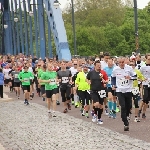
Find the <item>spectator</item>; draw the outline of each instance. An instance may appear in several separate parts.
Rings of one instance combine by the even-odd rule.
[[[4,75],[2,69],[0,67],[0,95],[2,99],[3,97],[3,91],[4,79]]]

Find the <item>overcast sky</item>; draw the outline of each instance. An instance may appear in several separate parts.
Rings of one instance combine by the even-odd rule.
[[[143,8],[147,5],[150,0],[137,0],[138,6],[138,8]],[[72,0],[59,0],[59,1],[61,4],[61,6],[59,7],[64,8],[66,4],[67,3],[71,1]]]

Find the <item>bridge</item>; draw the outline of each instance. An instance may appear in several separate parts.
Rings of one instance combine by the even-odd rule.
[[[68,61],[71,60],[71,55],[70,51],[63,19],[61,9],[59,8],[59,4],[58,0],[4,0],[0,0],[0,54],[8,54],[15,55],[21,53],[26,55],[30,55],[40,57],[43,59],[46,57],[52,58],[54,54],[57,55],[59,60],[64,60]]]

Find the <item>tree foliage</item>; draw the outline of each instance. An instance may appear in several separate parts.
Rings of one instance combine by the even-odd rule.
[[[113,55],[129,55],[133,51],[135,51],[135,32],[134,25],[135,27],[134,19],[134,15],[133,2],[130,0],[125,0],[124,3],[120,0],[74,0],[75,14],[76,36],[78,55],[82,55],[84,56],[97,54],[101,51],[109,51]],[[140,52],[145,53],[149,51],[150,35],[150,3],[143,9],[138,9],[138,16],[139,38]],[[67,32],[68,39],[71,51],[74,51],[72,23],[71,13],[72,13],[71,7],[69,4],[63,12],[63,17],[65,21],[65,25]]]

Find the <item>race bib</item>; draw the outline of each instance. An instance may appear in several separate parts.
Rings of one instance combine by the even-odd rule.
[[[29,78],[24,78],[24,82],[29,82]]]
[[[52,85],[56,85],[56,79],[50,79],[50,83],[48,84]]]
[[[18,74],[15,74],[14,77],[17,78],[18,78]]]
[[[132,90],[133,95],[135,95],[139,94],[139,88],[138,87],[134,87]]]
[[[62,83],[68,83],[69,81],[68,77],[62,77]]]
[[[98,91],[98,93],[100,96],[100,98],[106,98],[106,91],[104,90],[100,90],[102,91]]]
[[[111,77],[108,77],[108,84],[111,84]]]
[[[129,80],[124,78],[120,79],[119,79],[117,83],[118,83],[118,86],[122,86],[126,87],[129,86]]]

